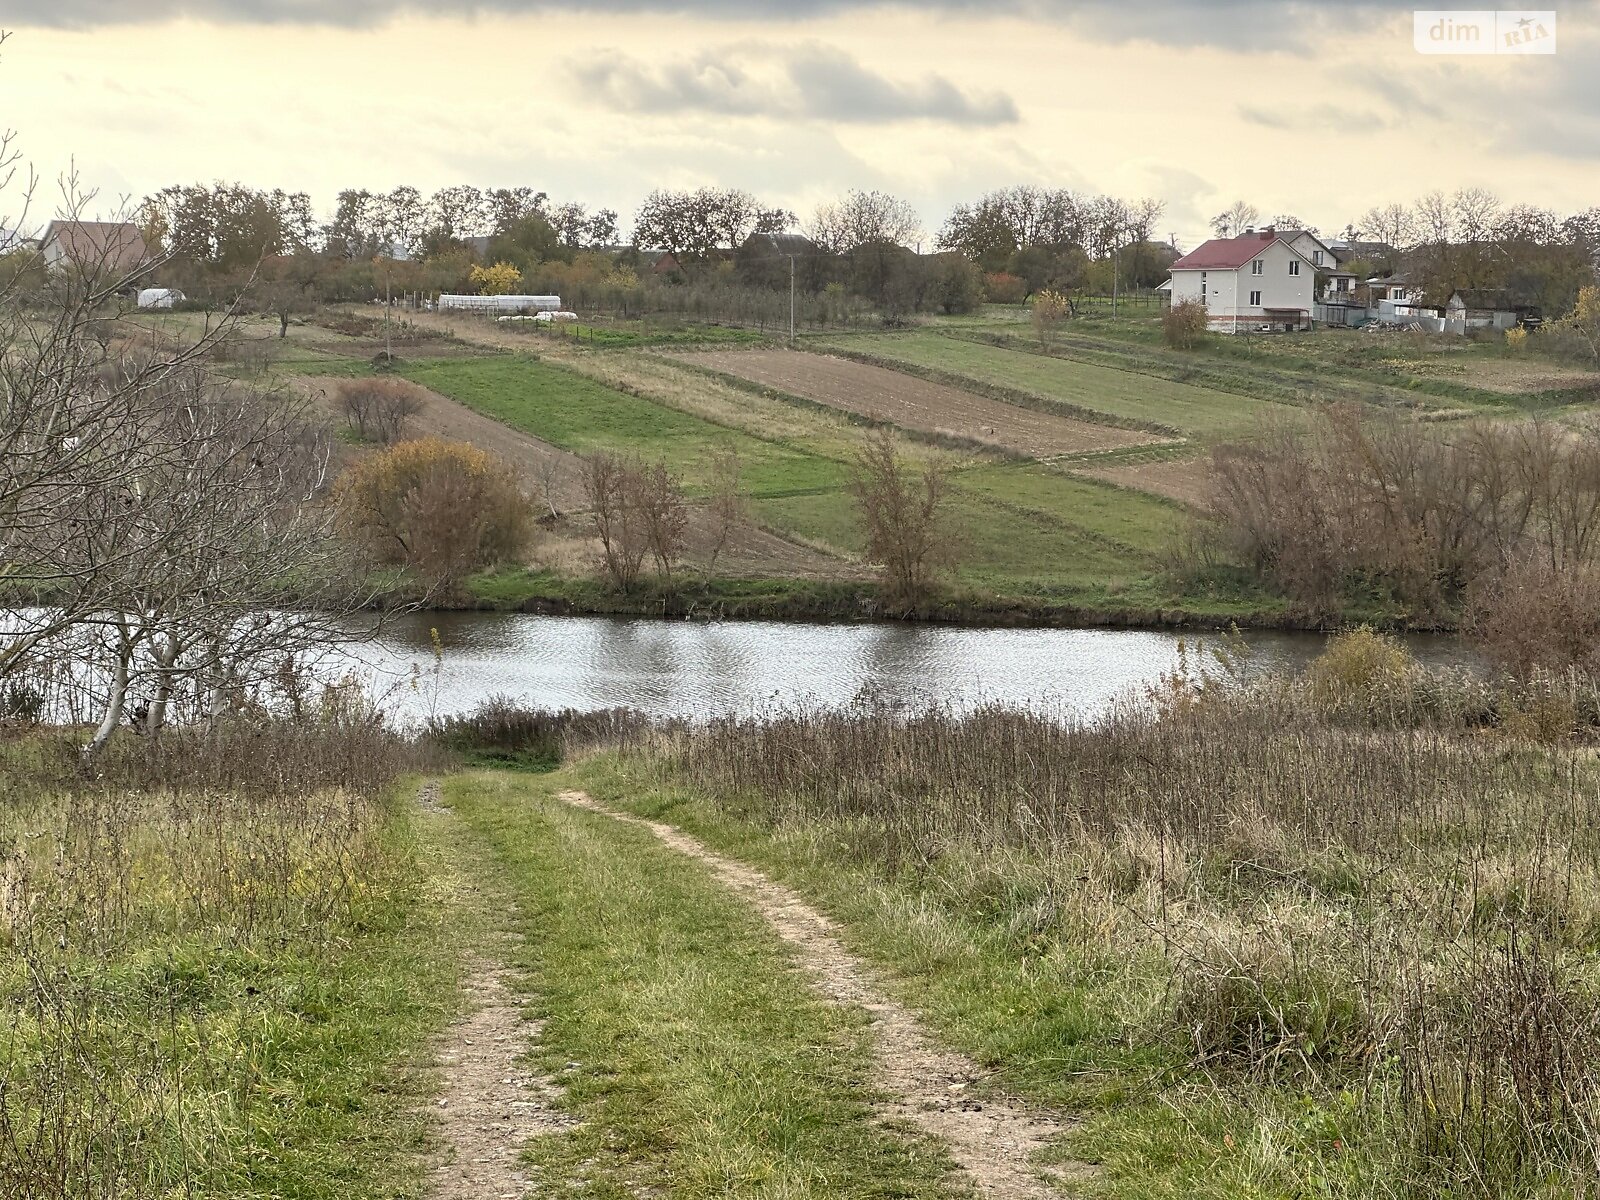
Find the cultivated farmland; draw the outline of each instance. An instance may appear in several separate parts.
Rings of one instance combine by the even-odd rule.
[[[1105,414],[1110,418],[1159,424],[1205,440],[1247,434],[1263,415],[1296,411],[1293,407],[1143,374],[920,331],[902,334],[841,335],[819,344],[882,359],[889,365],[905,364],[914,369],[943,373],[954,383],[965,377],[981,385],[1010,389]]]
[[[1164,440],[1157,434],[1105,425],[1026,408],[897,371],[837,357],[787,350],[701,352],[673,356],[682,361],[721,372],[810,401],[911,430],[978,443],[1028,457],[1047,457],[1119,450]]]
[[[1177,459],[1159,459],[1148,462],[1123,462],[1087,465],[1075,473],[1091,478],[1163,497],[1193,508],[1206,508],[1211,487],[1209,455]]]

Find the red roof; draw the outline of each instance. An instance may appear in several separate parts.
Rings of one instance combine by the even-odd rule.
[[[1274,233],[1253,233],[1233,238],[1209,240],[1171,264],[1171,270],[1188,269],[1237,269],[1248,263],[1279,238]]]

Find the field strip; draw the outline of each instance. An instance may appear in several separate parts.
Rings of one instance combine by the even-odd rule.
[[[1037,401],[1029,407],[878,364],[862,362],[842,354],[825,354],[812,350],[777,349],[686,352],[663,356],[684,364],[737,378],[874,422],[887,422],[903,429],[963,444],[1030,458],[1065,453],[1115,450],[1161,442],[1164,435],[1042,410]]]
[[[539,1024],[528,1022],[508,986],[509,971],[486,952],[494,947],[484,947],[485,952],[474,956],[462,986],[468,1000],[469,1010],[440,1036],[435,1051],[443,1083],[433,1111],[434,1130],[443,1150],[429,1170],[426,1195],[433,1200],[485,1200],[523,1197],[534,1184],[519,1163],[522,1148],[530,1139],[572,1128],[573,1118],[554,1109],[549,1100],[558,1092],[554,1084],[518,1065],[524,1051],[539,1034]],[[418,794],[418,804],[432,820],[453,819],[439,803],[438,781],[428,781]]]
[[[967,1093],[984,1075],[977,1065],[963,1055],[938,1047],[913,1014],[876,988],[865,966],[845,949],[832,922],[793,891],[753,868],[715,853],[695,838],[670,825],[635,817],[603,806],[583,792],[567,791],[558,796],[563,802],[623,822],[645,827],[669,848],[705,864],[721,882],[752,904],[783,940],[793,946],[818,990],[834,1003],[859,1007],[870,1014],[874,1039],[872,1084],[888,1097],[881,1110],[889,1118],[909,1121],[942,1143],[982,1196],[999,1200],[1043,1200],[1059,1194],[1041,1178],[1047,1172],[1063,1179],[1093,1171],[1087,1163],[1041,1169],[1030,1160],[1073,1125],[1071,1121],[990,1096],[979,1099]]]

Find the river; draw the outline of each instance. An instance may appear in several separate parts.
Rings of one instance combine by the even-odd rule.
[[[1162,631],[1083,629],[996,629],[890,624],[713,623],[514,614],[437,612],[407,615],[389,626],[378,640],[351,648],[350,657],[397,717],[410,721],[469,710],[491,695],[509,696],[531,707],[589,710],[629,706],[653,715],[701,718],[724,713],[750,714],[795,705],[843,706],[865,692],[912,705],[938,704],[963,709],[989,701],[1090,716],[1102,712],[1119,696],[1135,693],[1177,667],[1182,642],[1194,660],[1197,635]],[[1302,666],[1323,649],[1319,634],[1247,633],[1253,664],[1262,667]],[[1407,640],[1420,660],[1434,665],[1463,664],[1471,658],[1452,638],[1418,637]],[[438,630],[440,655],[433,654],[433,629]]]

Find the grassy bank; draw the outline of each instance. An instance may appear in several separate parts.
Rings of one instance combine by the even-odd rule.
[[[9,1198],[144,1196],[348,1198],[419,1196],[427,1077],[416,1070],[427,1039],[455,1010],[458,947],[472,936],[473,916],[460,902],[455,855],[412,816],[414,788],[393,779],[394,742],[385,735],[347,737],[301,728],[245,734],[237,741],[166,739],[160,757],[142,744],[114,745],[97,779],[77,771],[73,745],[34,737],[0,745],[0,898],[0,1004],[10,1016],[0,1056],[0,1193]]]
[[[901,620],[958,625],[1011,627],[1206,628],[1300,629],[1322,627],[1298,621],[1280,601],[1238,580],[1219,578],[1214,590],[1176,597],[1157,587],[1117,587],[1114,582],[1089,579],[1042,594],[1001,594],[954,587],[912,611],[885,605],[875,584],[786,578],[679,580],[670,584],[648,579],[628,593],[619,593],[597,578],[537,570],[506,570],[474,576],[456,600],[430,598],[430,605],[446,610],[738,620],[773,620],[826,622]]]
[[[534,1060],[565,1089],[564,1105],[582,1124],[534,1141],[528,1151],[543,1196],[810,1197],[954,1197],[965,1194],[943,1182],[948,1165],[940,1148],[877,1123],[872,1113],[865,1014],[825,1004],[794,971],[789,955],[755,913],[701,869],[661,847],[649,833],[556,801],[557,780],[525,774],[476,773],[449,780],[445,799],[492,850],[494,863],[525,915],[522,959],[543,1025]]]
[[[799,715],[769,724],[722,722],[581,763],[569,776],[605,801],[680,824],[724,852],[757,863],[821,903],[943,1037],[994,1070],[1002,1085],[1087,1115],[1066,1151],[1104,1165],[1088,1193],[1110,1197],[1550,1197],[1594,1194],[1593,1156],[1600,1147],[1600,861],[1593,754],[1558,738],[1600,714],[1593,690],[1554,685],[1525,691],[1390,672],[1393,658],[1345,650],[1309,680],[1242,691],[1173,686],[1159,716],[1126,714],[1094,728],[1071,728],[1008,711],[910,720],[889,712]]]

